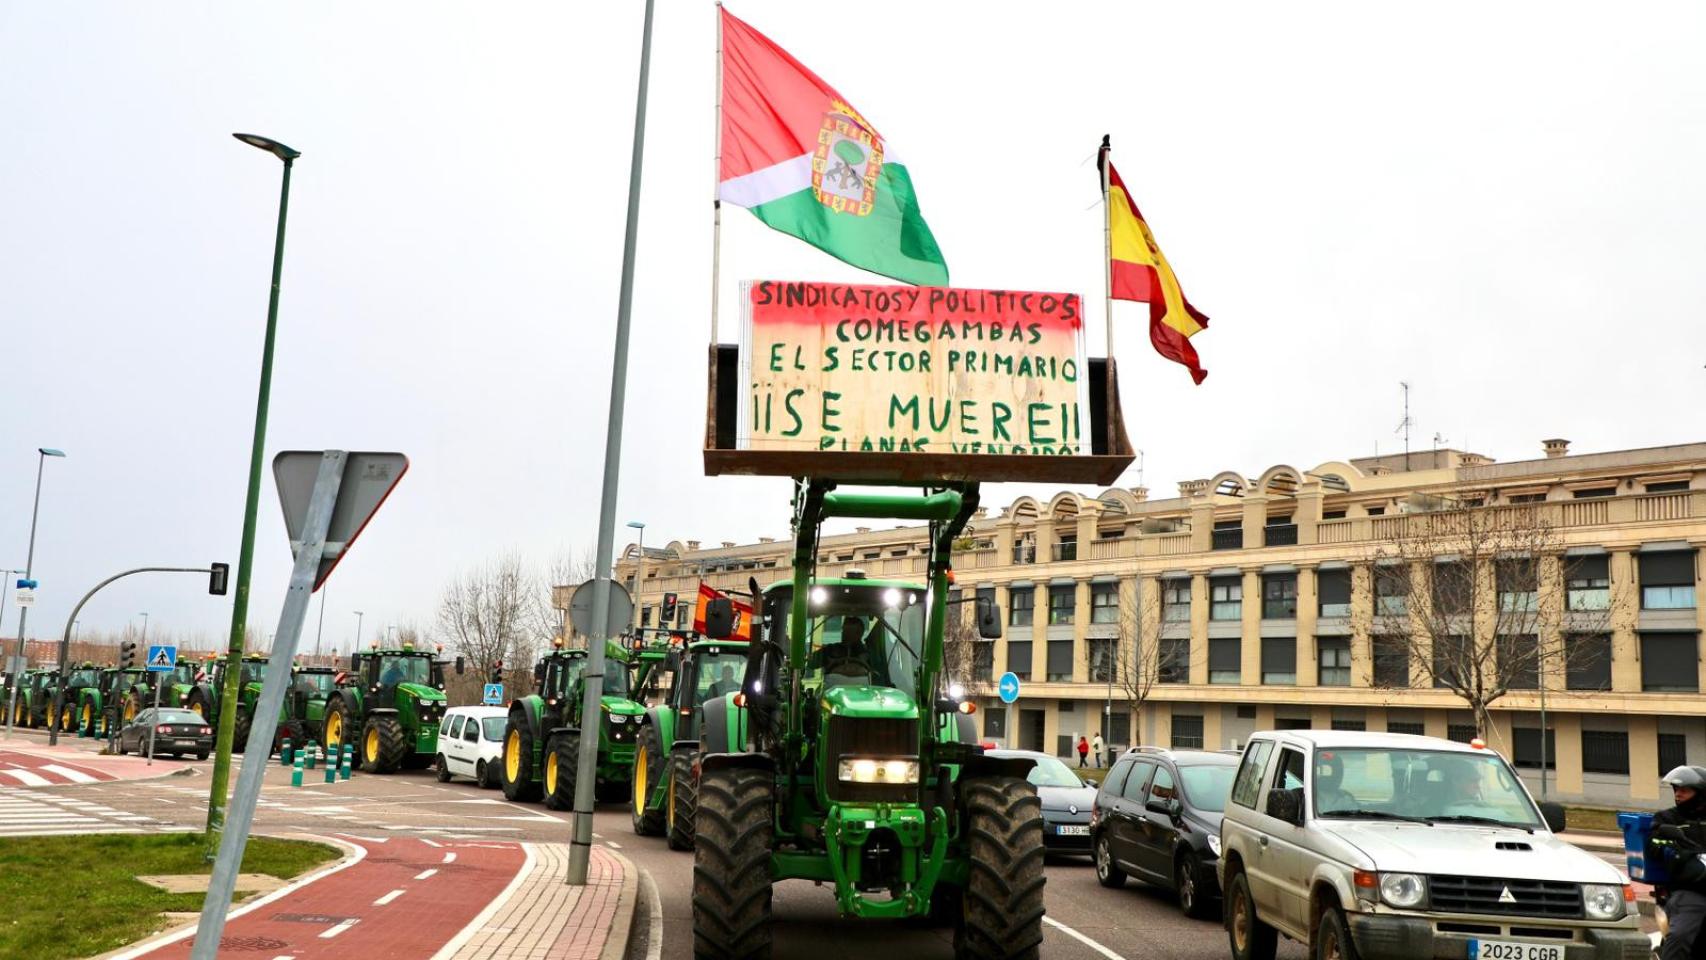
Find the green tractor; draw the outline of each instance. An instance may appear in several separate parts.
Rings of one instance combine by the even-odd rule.
[[[950,695],[943,674],[943,639],[948,608],[952,545],[976,510],[979,492],[974,482],[944,483],[919,493],[838,493],[832,480],[797,480],[793,521],[795,544],[792,579],[764,590],[741,692],[704,704],[692,903],[696,958],[769,957],[772,883],[802,878],[833,886],[840,914],[859,918],[923,918],[952,925],[957,958],[1037,958],[1042,940],[1044,844],[1040,800],[1027,778],[1032,761],[986,756],[957,720],[975,707]],[[820,523],[831,516],[929,521],[928,581],[921,584],[867,579],[853,571],[838,580],[814,576]],[[707,636],[727,636],[733,627],[729,600],[708,604]],[[977,623],[981,637],[1000,636],[1000,620],[992,605],[979,601]]]
[[[155,683],[162,684],[157,701],[162,708],[170,707],[179,708],[187,707],[190,695],[202,674],[201,668],[192,660],[179,660],[171,673],[149,674],[142,683],[132,687],[124,700],[124,715],[127,720],[143,709],[154,706],[156,701],[154,687]]]
[[[632,776],[632,824],[636,835],[665,835],[670,849],[692,849],[698,788],[697,770],[704,703],[739,692],[746,665],[749,644],[735,639],[715,641],[695,640],[671,649],[665,664],[672,682],[661,703],[649,707],[641,718]]]
[[[560,638],[555,649],[536,664],[534,674],[536,693],[510,702],[499,779],[506,798],[513,801],[543,800],[548,809],[573,809],[587,650],[562,648]],[[634,651],[612,639],[606,646],[608,668],[604,678],[595,793],[602,800],[628,796],[638,729],[645,707],[630,698],[630,691],[646,686],[651,670],[663,662],[667,651],[664,645],[642,646]]]
[[[205,661],[201,668],[192,672],[190,688],[178,705],[207,719],[211,725],[217,725],[224,695],[227,664],[223,658],[215,657]],[[241,659],[237,711],[234,721],[233,752],[241,752],[245,750],[253,720],[254,708],[259,698],[269,658],[263,655],[244,655]]]
[[[325,702],[337,689],[341,671],[335,667],[299,666],[292,669],[291,682],[282,705],[275,742],[289,737],[293,744],[305,744],[311,739],[317,739],[322,732]]]
[[[100,669],[95,683],[78,690],[77,725],[84,735],[92,737],[115,734],[120,724],[134,717],[130,694],[139,686],[148,690],[148,678],[143,667],[138,666],[126,668],[108,667]]]
[[[13,679],[17,686],[13,725],[22,728],[33,728],[47,725],[52,706],[52,691],[59,681],[59,672],[57,668],[28,670]],[[12,694],[8,689],[7,696],[9,701]]]
[[[328,751],[339,749],[345,741],[356,743],[356,758],[366,773],[389,773],[405,767],[417,768],[431,765],[437,753],[437,728],[446,708],[444,664],[433,653],[406,643],[397,648],[374,649],[366,654],[352,654],[350,668],[323,699],[307,698],[304,703],[304,717],[308,730],[317,732]],[[458,674],[465,670],[462,657],[454,661]]]
[[[99,680],[99,671],[91,661],[71,670],[68,676],[58,678],[44,689],[43,711],[52,711],[58,702],[58,728],[60,732],[69,733],[80,729],[78,721],[82,690],[96,686]],[[63,697],[59,696],[63,687]]]

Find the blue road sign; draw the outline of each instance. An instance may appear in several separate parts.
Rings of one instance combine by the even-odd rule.
[[[177,649],[175,645],[149,645],[145,669],[149,672],[164,673],[173,671],[176,663]]]
[[[503,702],[504,690],[504,685],[500,683],[486,683],[483,688],[483,703],[489,705],[501,705]]]
[[[1012,672],[1006,672],[1000,677],[998,689],[1000,698],[1004,703],[1011,704],[1018,699],[1020,691],[1020,679]]]
[[[31,579],[19,578],[15,584],[16,588],[21,589],[36,589],[39,585],[38,581]]]

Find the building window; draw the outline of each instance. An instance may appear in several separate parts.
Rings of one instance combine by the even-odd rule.
[[[1209,638],[1209,683],[1235,685],[1241,683],[1241,638]]]
[[[1033,624],[1035,597],[1034,590],[1027,586],[1023,587],[1015,586],[1009,590],[1009,624],[1013,626],[1029,626]]]
[[[1608,558],[1602,555],[1565,559],[1566,596],[1567,608],[1574,611],[1597,611],[1609,609],[1610,601]]]
[[[1275,730],[1305,730],[1312,729],[1312,720],[1308,718],[1292,717],[1276,717],[1274,724]]]
[[[1684,734],[1668,733],[1657,733],[1658,767],[1662,775],[1676,768],[1687,764],[1687,739]]]
[[[1368,506],[1365,511],[1367,516],[1381,516],[1385,514],[1386,510],[1385,506]]]
[[[1585,499],[1610,497],[1614,495],[1615,491],[1615,486],[1608,486],[1588,489],[1580,489],[1572,491],[1572,495],[1574,499]]]
[[[1323,686],[1351,686],[1351,657],[1349,638],[1319,638],[1317,642],[1318,654],[1318,685]]]
[[[1518,768],[1539,769],[1542,763],[1542,747],[1541,732],[1539,728],[1513,727],[1512,764]],[[1545,731],[1544,752],[1545,769],[1556,770],[1556,762],[1555,731],[1549,729]]]
[[[1298,535],[1296,524],[1292,523],[1290,516],[1281,518],[1269,518],[1264,528],[1264,546],[1287,546],[1296,544]]]
[[[1611,637],[1604,634],[1571,635],[1565,639],[1566,686],[1568,690],[1605,691],[1611,689]]]
[[[1117,623],[1119,618],[1119,585],[1115,583],[1096,583],[1091,585],[1092,623],[1101,624]]]
[[[1698,692],[1698,633],[1691,632],[1641,632],[1640,637],[1642,688],[1645,692]]]
[[[1376,687],[1405,688],[1410,686],[1408,650],[1400,639],[1384,637],[1375,637],[1371,640],[1373,668],[1373,682]]]
[[[994,650],[994,642],[990,641],[974,640],[972,670],[974,679],[985,681],[993,680]]]
[[[1694,587],[1695,578],[1694,567],[1695,551],[1685,551],[1640,554],[1639,565],[1643,609],[1690,609],[1696,606]]]
[[[1032,641],[1008,641],[1008,670],[1020,677],[1029,679],[1032,673]]]
[[[1406,615],[1409,585],[1409,570],[1405,566],[1394,564],[1390,565],[1379,565],[1374,568],[1375,615],[1380,616],[1402,617]]]
[[[1054,585],[1049,587],[1049,625],[1071,625],[1074,621],[1076,588],[1071,585]]]
[[[1191,603],[1191,580],[1182,578],[1162,580],[1163,602],[1163,620],[1169,622],[1186,622],[1190,621]]]
[[[1497,562],[1495,569],[1497,596],[1500,611],[1508,613],[1531,614],[1538,611],[1537,588],[1537,561],[1530,558],[1519,558]]]
[[[1297,681],[1296,670],[1296,638],[1261,638],[1261,656],[1262,684],[1267,685],[1295,685]]]
[[[1211,579],[1211,600],[1210,619],[1218,621],[1236,621],[1241,619],[1242,580],[1239,576]]]
[[[1349,617],[1351,612],[1351,579],[1349,570],[1330,570],[1317,572],[1318,613],[1319,617]]]
[[[1478,736],[1476,727],[1472,724],[1448,723],[1447,738],[1455,742],[1468,743]]]
[[[1537,503],[1544,502],[1546,498],[1546,493],[1524,493],[1510,495],[1506,498],[1508,503],[1513,505]]]
[[[1538,637],[1534,635],[1499,636],[1496,641],[1496,653],[1499,660],[1498,669],[1509,690],[1534,690],[1539,688],[1539,668],[1540,654]]]
[[[1073,640],[1050,640],[1047,645],[1047,680],[1051,682],[1071,682],[1073,678]]]
[[[1292,573],[1267,574],[1262,577],[1263,599],[1263,619],[1295,619],[1296,612],[1297,575]]]
[[[1099,639],[1093,638],[1088,641],[1088,653],[1090,668],[1089,680],[1094,683],[1110,683],[1117,679],[1115,658],[1117,647],[1117,641],[1113,639]]]
[[[1240,549],[1243,545],[1242,521],[1238,520],[1215,521],[1211,536],[1211,550],[1227,550]]]
[[[1690,487],[1690,482],[1686,480],[1678,480],[1649,483],[1644,484],[1645,492],[1651,494],[1688,491]]]
[[[1077,550],[1077,540],[1076,535],[1060,535],[1053,546],[1052,550],[1054,561],[1075,561],[1078,555]]]
[[[1467,563],[1462,561],[1449,561],[1434,563],[1431,594],[1434,610],[1444,617],[1468,615],[1471,600],[1475,592],[1472,571]]]
[[[1104,733],[1104,738],[1107,746],[1111,749],[1119,745],[1128,744],[1130,736],[1130,716],[1124,709],[1117,709],[1107,716],[1107,729]]]
[[[1034,536],[1026,535],[1014,541],[1012,548],[1012,563],[1017,564],[1030,564],[1035,563],[1036,545]]]
[[[998,706],[985,710],[984,733],[985,737],[998,742],[1006,735],[1007,708]]]
[[[1203,749],[1203,717],[1199,715],[1173,715],[1172,720],[1171,747],[1177,749]]]
[[[1395,734],[1425,735],[1425,724],[1420,722],[1402,721],[1387,721],[1387,732]]]
[[[1335,731],[1345,731],[1358,732],[1366,730],[1366,721],[1357,719],[1347,719],[1334,718],[1331,722],[1331,729]]]
[[[1186,638],[1164,638],[1160,640],[1157,649],[1158,660],[1157,679],[1159,683],[1184,684],[1189,682],[1190,640]]]
[[[1582,768],[1584,773],[1628,775],[1629,771],[1628,735],[1622,731],[1581,730]]]
[[[1342,509],[1324,511],[1322,515],[1322,520],[1337,520],[1346,518],[1346,510]]]

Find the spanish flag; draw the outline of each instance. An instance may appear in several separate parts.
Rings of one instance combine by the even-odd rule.
[[[1175,274],[1119,176],[1107,158],[1109,143],[1105,137],[1098,158],[1100,167],[1104,166],[1110,241],[1110,298],[1150,303],[1150,338],[1157,353],[1188,368],[1195,383],[1200,384],[1207,375],[1188,339],[1208,326],[1208,318],[1193,308],[1186,299]]]

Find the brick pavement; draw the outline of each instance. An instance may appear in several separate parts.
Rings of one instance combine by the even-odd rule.
[[[576,887],[565,884],[569,846],[564,844],[529,844],[529,862],[505,896],[491,910],[464,930],[465,941],[448,945],[433,960],[616,960],[624,955],[630,926],[637,903],[637,871],[626,858],[602,846],[592,847],[587,886]]]

